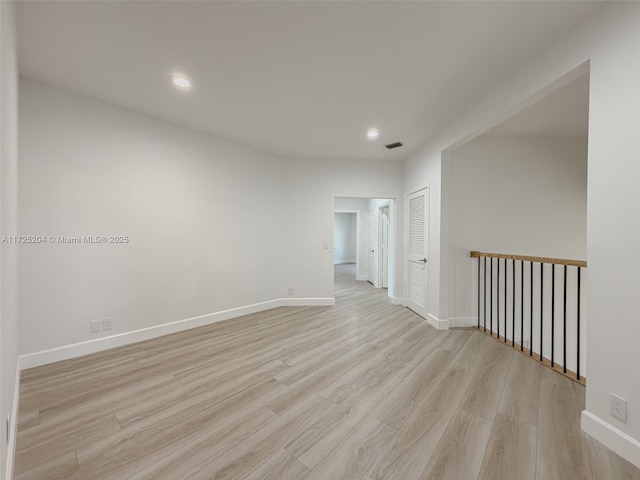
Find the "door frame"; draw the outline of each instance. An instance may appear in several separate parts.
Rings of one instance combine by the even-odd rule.
[[[367,281],[372,284],[375,288],[379,288],[378,281],[378,269],[376,251],[378,248],[378,227],[375,207],[367,210]],[[375,244],[372,246],[372,232],[375,237]]]
[[[377,270],[378,282],[380,288],[388,288],[390,279],[389,271],[390,259],[390,254],[389,250],[390,240],[389,242],[391,227],[391,208],[390,201],[388,201],[384,204],[378,206],[378,253],[377,257],[378,261],[378,266]],[[383,225],[381,211],[386,208],[387,210],[387,243],[386,247],[387,259],[387,286],[385,286],[382,265],[384,264],[383,257],[382,241],[383,235]]]
[[[398,222],[398,217],[399,213],[396,209],[401,208],[402,197],[388,196],[383,195],[379,196],[366,196],[338,195],[334,197],[334,213],[358,213],[357,220],[358,224],[357,237],[357,267],[358,274],[355,279],[361,281],[366,281],[366,275],[362,276],[366,259],[361,257],[364,252],[366,245],[360,245],[367,234],[366,225],[362,225],[363,219],[366,212],[368,212],[368,207],[357,210],[348,208],[340,209],[335,207],[335,199],[339,198],[369,200],[383,199],[389,207],[390,224],[389,229],[389,285],[387,294],[390,299],[392,304],[399,305],[403,305],[404,298],[402,289],[400,287],[400,282],[396,282],[396,274],[403,275],[397,268],[402,268],[402,241],[401,237],[404,226],[402,221]],[[333,267],[333,255],[331,255],[331,261]]]

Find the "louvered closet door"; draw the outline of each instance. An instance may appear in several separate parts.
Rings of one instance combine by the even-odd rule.
[[[406,264],[407,291],[406,306],[426,319],[427,282],[428,224],[428,190],[426,188],[407,196],[408,230]]]

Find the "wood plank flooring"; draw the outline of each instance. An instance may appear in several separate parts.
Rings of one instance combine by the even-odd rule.
[[[530,360],[481,333],[470,330],[437,331],[406,308],[391,305],[385,291],[356,280],[353,265],[336,266],[336,306],[280,308],[80,358],[22,372],[14,479],[71,480],[97,479],[234,480],[517,480],[640,480],[640,471],[580,431],[580,413],[584,406],[584,388]]]

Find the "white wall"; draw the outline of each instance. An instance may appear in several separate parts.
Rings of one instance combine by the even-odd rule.
[[[632,2],[612,2],[599,9],[587,22],[556,42],[437,135],[406,161],[404,191],[410,192],[430,183],[430,261],[428,309],[435,316],[440,315],[441,299],[447,299],[446,279],[449,266],[441,264],[440,237],[447,234],[446,218],[441,221],[441,164],[448,161],[449,150],[466,142],[590,70],[590,107],[588,173],[587,246],[589,280],[588,311],[588,365],[587,410],[583,415],[583,428],[640,467],[640,372],[638,368],[637,350],[640,339],[640,304],[637,300],[640,283],[636,248],[640,241],[640,228],[634,220],[640,217],[640,191],[637,187],[640,170],[637,154],[640,150],[638,86],[640,82],[640,60],[636,47],[640,42],[640,4]],[[628,400],[628,423],[622,423],[609,415],[609,395],[612,391]]]
[[[14,22],[14,2],[2,1],[0,5],[0,130],[0,200],[1,204],[0,221],[0,237],[17,235],[17,189],[18,185],[17,172],[17,162],[18,122],[17,113],[18,91],[18,76]],[[10,411],[15,421],[17,405],[14,405],[14,399],[18,353],[18,309],[17,286],[18,250],[15,244],[1,243],[0,260],[0,419],[2,423],[0,445],[0,479],[5,477],[5,465],[10,472],[12,451],[7,442],[4,423]],[[11,432],[13,446],[16,430]]]
[[[446,252],[449,269],[447,302],[441,306],[440,314],[445,318],[475,318],[477,314],[475,299],[476,295],[476,263],[468,256],[471,249],[487,252],[586,260],[587,174],[587,140],[573,139],[510,137],[483,135],[452,151],[450,159],[443,169],[443,211],[447,212],[449,231],[442,245]]]
[[[587,410],[596,420],[600,419],[636,439],[635,449],[622,443],[619,449],[640,468],[640,371],[637,351],[640,343],[640,284],[638,250],[640,243],[640,190],[638,186],[640,178],[640,86],[640,57],[636,48],[640,43],[640,4],[617,6],[603,26],[591,56],[587,239],[589,280],[588,363],[589,373],[587,395]],[[628,423],[623,423],[609,415],[610,393],[615,393],[628,400]],[[603,437],[611,431],[590,429],[606,443],[613,443]]]
[[[311,161],[279,158],[28,80],[22,80],[20,101],[21,153],[20,201],[21,233],[27,235],[126,235],[131,239],[126,245],[28,245],[21,249],[20,281],[21,353],[26,354],[280,298],[292,297],[302,302],[333,300],[333,220],[335,196],[396,196],[402,193],[402,163],[390,162]],[[90,320],[113,317],[113,331],[89,334]]]
[[[21,353],[29,353],[274,299],[282,296],[283,161],[276,157],[27,80],[22,80],[20,100],[20,205],[21,233],[27,235],[128,235],[128,244],[88,245],[45,244],[24,246],[21,250],[20,281]],[[89,320],[113,317],[113,331],[90,335]]]
[[[358,238],[356,213],[338,212],[334,214],[334,264],[351,263],[356,263],[357,247],[357,242]]]

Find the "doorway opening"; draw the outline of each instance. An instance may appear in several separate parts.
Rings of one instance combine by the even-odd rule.
[[[334,265],[345,264],[357,264],[358,230],[359,212],[334,212]]]
[[[334,212],[334,265],[340,265],[341,275],[350,275],[353,281],[369,282],[373,288],[386,289],[388,296],[393,297],[394,293],[395,230],[394,199],[342,197],[336,197]]]

